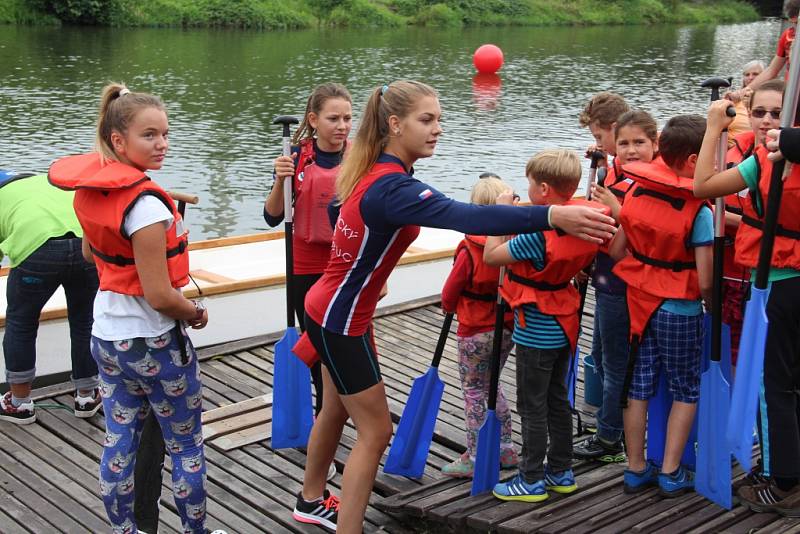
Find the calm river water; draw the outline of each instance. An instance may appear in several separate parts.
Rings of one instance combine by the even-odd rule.
[[[171,125],[171,149],[163,169],[152,176],[165,187],[198,193],[202,203],[187,215],[194,239],[250,233],[266,229],[260,207],[271,183],[271,162],[280,150],[280,133],[270,122],[278,114],[302,114],[309,91],[317,83],[331,80],[345,83],[353,94],[356,121],[371,88],[396,79],[413,78],[428,82],[440,91],[445,131],[433,158],[417,162],[417,177],[462,200],[481,171],[493,170],[524,192],[524,166],[528,157],[545,146],[583,150],[592,140],[588,131],[579,127],[576,117],[587,99],[598,90],[614,90],[624,95],[633,105],[649,110],[662,125],[673,114],[705,111],[709,94],[697,86],[711,75],[734,76],[738,85],[740,66],[751,59],[770,60],[781,27],[778,20],[739,25],[572,28],[501,28],[458,30],[407,29],[268,32],[221,30],[54,28],[0,27],[0,168],[43,171],[58,156],[90,150],[99,91],[107,80],[123,80],[134,90],[155,92],[167,102]],[[489,41],[502,47],[507,61],[498,78],[475,78],[470,56],[476,47]]]

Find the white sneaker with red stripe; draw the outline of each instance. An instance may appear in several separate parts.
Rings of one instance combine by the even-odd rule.
[[[296,505],[293,512],[293,518],[300,522],[318,525],[323,527],[335,533],[336,529],[339,505],[340,501],[326,489],[322,497],[313,501],[306,501],[302,496],[302,492],[298,493]]]

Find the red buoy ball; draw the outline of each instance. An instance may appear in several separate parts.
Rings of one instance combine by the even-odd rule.
[[[473,63],[476,69],[481,73],[487,73],[492,74],[497,72],[502,66],[504,62],[503,52],[500,48],[492,44],[484,44],[475,51],[473,57]]]

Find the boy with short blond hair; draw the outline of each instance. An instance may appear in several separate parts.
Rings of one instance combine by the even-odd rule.
[[[572,418],[565,381],[567,370],[577,342],[579,322],[578,315],[580,296],[571,283],[572,278],[591,263],[598,249],[598,245],[549,230],[516,236],[506,243],[501,237],[488,237],[484,249],[484,261],[491,266],[508,265],[501,293],[514,312],[514,330],[512,338],[517,345],[517,403],[522,422],[522,456],[518,475],[510,481],[496,485],[493,493],[498,499],[537,502],[549,498],[548,490],[560,493],[572,493],[578,488],[572,470]],[[529,183],[528,193],[532,204],[569,204],[581,178],[581,167],[579,157],[571,151],[550,149],[540,152],[527,163],[526,172]],[[498,203],[512,204],[511,192],[498,197]]]

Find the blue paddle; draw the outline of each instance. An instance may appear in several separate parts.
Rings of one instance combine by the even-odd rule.
[[[746,306],[733,392],[726,436],[728,444],[744,470],[749,471],[752,467],[751,461],[753,441],[753,432],[761,388],[765,347],[768,329],[768,320],[766,312],[770,289],[769,278],[777,222],[783,190],[783,175],[789,170],[784,159],[773,163],[755,282],[751,290],[751,296]],[[800,46],[794,46],[791,51],[789,76],[782,105],[781,128],[791,127],[794,123],[800,77]]]
[[[453,320],[453,313],[446,313],[431,365],[425,374],[415,379],[410,392],[384,466],[384,472],[414,478],[422,477],[432,439],[444,387],[438,375],[438,368]]]
[[[726,509],[732,508],[731,476],[732,478],[730,455],[725,437],[727,421],[730,411],[730,386],[724,375],[721,364],[723,351],[730,354],[730,329],[722,321],[722,287],[724,262],[725,220],[725,200],[721,197],[715,200],[714,225],[712,314],[711,329],[706,331],[706,338],[710,337],[710,355],[708,368],[701,376],[698,422],[698,442],[695,487],[697,492]],[[720,78],[712,78],[703,82],[702,87],[711,87],[711,101],[719,100],[719,88],[731,86],[727,80]],[[721,134],[718,144],[718,171],[724,168],[728,134],[726,129]],[[726,114],[735,116],[735,109],[730,105]]]
[[[306,447],[313,422],[313,408],[311,398],[311,382],[309,368],[291,351],[300,337],[295,326],[295,313],[293,307],[293,249],[292,245],[293,231],[293,177],[287,177],[284,183],[284,200],[286,267],[286,291],[287,327],[282,337],[275,346],[274,365],[272,429],[272,449]],[[272,123],[282,125],[283,156],[291,155],[290,125],[299,123],[297,118],[289,116],[279,116]]]
[[[489,395],[485,420],[479,431],[478,438],[471,495],[475,495],[492,490],[499,480],[500,456],[500,445],[501,425],[495,411],[499,384],[500,366],[500,355],[502,343],[504,321],[505,305],[500,292],[505,274],[505,267],[501,267],[499,277],[494,334],[491,361],[491,373]]]

